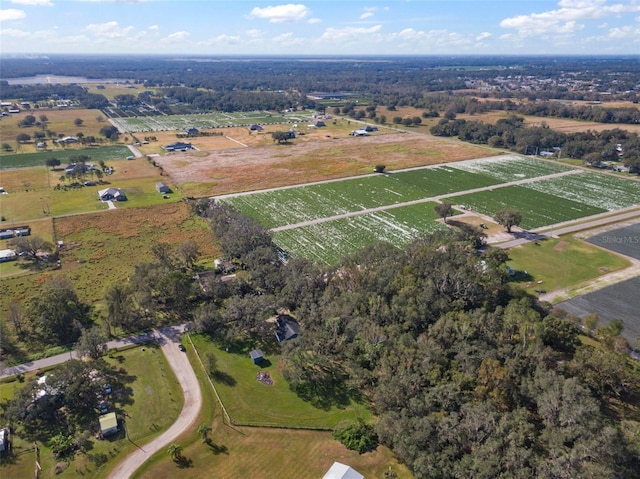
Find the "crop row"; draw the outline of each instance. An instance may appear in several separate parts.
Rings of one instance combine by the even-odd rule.
[[[435,204],[430,202],[400,207],[380,212],[366,214],[354,217],[330,221],[273,233],[274,243],[294,256],[305,257],[321,263],[333,264],[341,258],[375,242],[382,241],[387,242],[397,247],[402,247],[419,235],[445,228],[442,224],[436,221],[437,216],[434,210]]]

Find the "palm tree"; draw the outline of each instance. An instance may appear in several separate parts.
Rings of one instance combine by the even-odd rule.
[[[182,455],[181,456],[182,450],[182,446],[181,446],[177,444],[171,444],[168,449],[167,451],[168,453],[174,461],[177,461]]]
[[[212,429],[209,425],[205,424],[201,424],[197,429],[197,433],[201,436],[202,441],[205,443],[209,443],[210,441],[209,435]]]

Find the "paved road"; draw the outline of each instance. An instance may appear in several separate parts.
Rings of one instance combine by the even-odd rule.
[[[45,368],[59,364],[73,358],[78,358],[75,350],[65,353],[38,360],[25,363],[15,366],[8,367],[1,370],[0,379],[18,374]],[[147,332],[138,334],[130,337],[108,342],[107,345],[108,349],[114,349],[133,344],[139,344],[155,340],[154,332]],[[174,327],[179,331],[184,331],[184,325]]]
[[[202,405],[202,396],[198,380],[185,353],[181,352],[178,348],[180,329],[175,328],[165,328],[154,333],[154,337],[161,345],[162,349],[184,392],[184,406],[179,416],[170,428],[153,440],[137,449],[112,470],[108,477],[110,479],[121,479],[128,478],[145,462],[155,453],[175,442],[177,438],[191,427],[197,419]]]

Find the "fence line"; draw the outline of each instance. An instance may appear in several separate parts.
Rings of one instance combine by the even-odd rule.
[[[234,423],[231,419],[212,381],[211,380],[210,376],[205,367],[197,349],[194,344],[191,338],[191,335],[187,335],[192,348],[195,352],[199,362],[206,376],[211,387],[214,392],[222,410],[223,414],[223,423],[225,417],[230,425],[234,425]]]

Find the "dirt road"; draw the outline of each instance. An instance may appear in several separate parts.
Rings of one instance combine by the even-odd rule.
[[[110,479],[121,479],[128,478],[146,461],[154,454],[171,444],[177,442],[177,438],[186,431],[197,420],[202,404],[202,395],[197,378],[185,353],[180,351],[178,347],[180,330],[174,326],[157,331],[154,335],[160,345],[184,392],[184,406],[179,416],[169,429],[153,440],[137,449],[112,470],[108,477]]]

